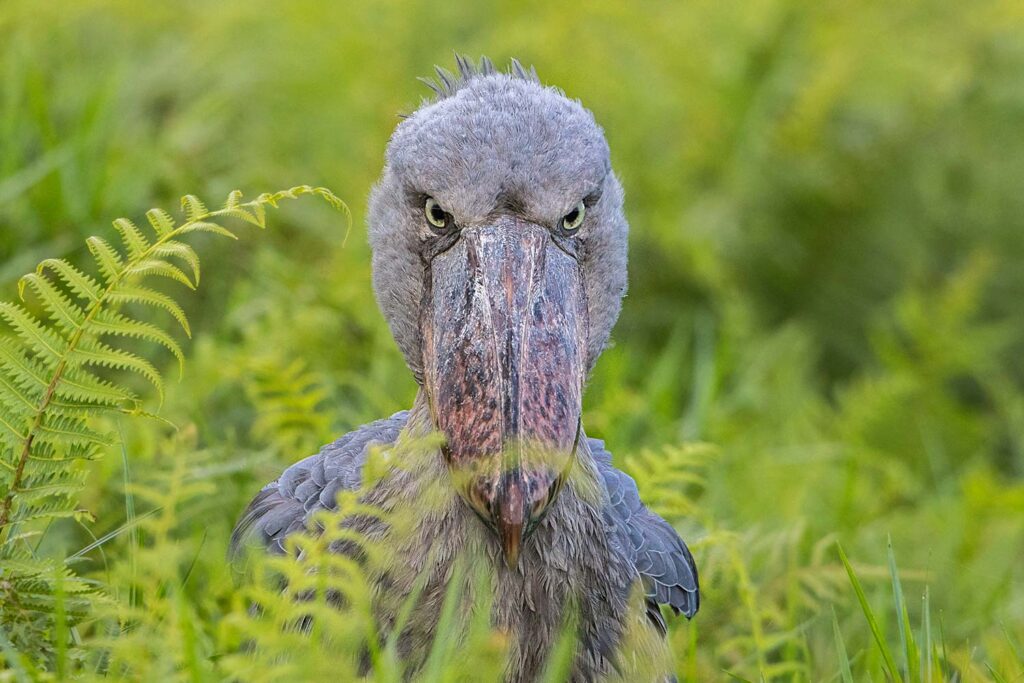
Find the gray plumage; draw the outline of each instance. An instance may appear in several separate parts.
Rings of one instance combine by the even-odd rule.
[[[486,59],[478,68],[460,57],[458,77],[439,69],[435,98],[399,125],[389,145],[385,170],[370,199],[370,224],[375,293],[397,342],[421,387],[413,408],[359,428],[291,467],[257,494],[236,527],[231,546],[283,554],[287,536],[307,528],[314,513],[335,508],[338,492],[358,490],[369,451],[377,445],[401,457],[401,436],[420,437],[436,431],[428,368],[424,364],[424,289],[431,261],[422,255],[434,236],[423,220],[421,197],[435,198],[463,231],[494,224],[497,215],[515,215],[533,225],[553,225],[583,197],[588,197],[587,218],[571,246],[586,290],[585,369],[592,367],[607,340],[625,290],[626,223],[622,210],[622,190],[610,167],[607,143],[590,113],[554,89],[541,86],[534,72],[514,63],[510,74],[499,73]],[[483,558],[493,572],[492,623],[514,635],[507,680],[533,681],[541,671],[570,604],[578,610],[581,641],[573,668],[572,680],[587,681],[619,676],[629,679],[630,660],[666,661],[666,624],[660,605],[691,618],[699,606],[697,573],[692,556],[673,528],[643,505],[633,479],[613,467],[603,442],[581,435],[568,479],[529,534],[516,565],[505,566],[499,539],[455,490],[448,465],[440,452],[413,467],[395,467],[366,494],[366,501],[386,511],[410,509],[418,518],[410,533],[396,538],[371,518],[352,520],[353,527],[389,542],[399,562],[378,577],[381,624],[394,623],[393,607],[413,591],[418,576],[428,578],[410,626],[400,637],[400,650],[414,666],[428,649],[457,557]],[[439,486],[453,492],[441,504],[418,510],[416,501]],[[652,633],[653,639],[630,640],[631,654],[618,652],[631,625]],[[659,677],[668,677],[667,665],[655,665]]]
[[[392,445],[405,425],[408,412],[403,411],[387,419],[375,421],[343,436],[322,448],[320,452],[304,459],[287,468],[278,479],[265,486],[255,497],[237,524],[232,535],[231,542],[233,552],[241,549],[243,545],[255,546],[277,554],[285,554],[284,540],[288,535],[308,528],[310,516],[317,511],[335,509],[338,493],[343,490],[358,490],[362,480],[362,469],[370,448],[375,445]]]

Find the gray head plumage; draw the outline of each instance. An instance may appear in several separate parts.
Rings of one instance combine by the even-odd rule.
[[[499,71],[486,57],[477,66],[464,57],[457,57],[457,76],[439,68],[436,80],[427,82],[436,95],[398,124],[387,148],[385,169],[370,196],[369,221],[376,298],[416,380],[422,383],[420,310],[424,287],[423,245],[433,237],[423,214],[423,198],[433,196],[461,229],[482,225],[500,214],[516,214],[536,224],[553,227],[581,200],[587,201],[586,219],[577,236],[589,316],[586,366],[590,369],[607,342],[626,288],[626,246],[628,226],[623,213],[623,189],[610,166],[609,150],[602,131],[589,111],[554,88],[541,85],[535,71],[513,61],[508,72]]]

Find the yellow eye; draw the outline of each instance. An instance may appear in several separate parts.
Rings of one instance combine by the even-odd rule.
[[[424,211],[427,222],[435,229],[443,229],[447,228],[451,221],[451,215],[444,211],[436,200],[431,197],[427,197],[425,201]]]
[[[568,232],[574,232],[579,229],[583,222],[586,210],[584,203],[581,200],[573,209],[562,218],[561,225],[562,229]]]

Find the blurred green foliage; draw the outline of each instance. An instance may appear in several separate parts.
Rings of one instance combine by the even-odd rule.
[[[1024,241],[1024,6],[1017,2],[815,3],[797,0],[593,2],[577,9],[545,2],[204,3],[40,2],[8,0],[0,10],[0,282],[12,299],[17,278],[48,256],[86,263],[85,236],[111,233],[109,219],[172,204],[184,191],[215,199],[238,187],[250,194],[301,182],[331,187],[357,212],[354,232],[319,206],[296,206],[267,233],[245,235],[233,248],[203,240],[204,282],[197,295],[182,296],[195,333],[183,382],[169,385],[161,414],[182,428],[173,437],[157,422],[123,421],[123,446],[91,466],[82,505],[96,517],[94,524],[53,524],[37,551],[63,557],[114,531],[113,539],[88,553],[76,568],[106,585],[130,632],[104,634],[110,672],[137,679],[205,678],[240,672],[224,655],[241,600],[223,559],[230,528],[253,492],[291,463],[349,428],[408,406],[415,388],[372,300],[362,209],[398,113],[414,109],[427,91],[414,78],[451,61],[453,50],[503,61],[514,55],[591,108],[605,129],[625,188],[631,226],[631,287],[613,342],[589,382],[584,421],[638,480],[643,496],[689,539],[702,571],[703,607],[695,621],[672,628],[680,679],[827,680],[842,677],[848,664],[858,680],[881,678],[885,663],[834,547],[841,539],[887,642],[901,645],[885,544],[890,535],[902,568],[902,591],[915,631],[927,613],[944,661],[933,677],[1012,681],[1024,668]],[[480,641],[480,672],[493,665],[494,642]]]

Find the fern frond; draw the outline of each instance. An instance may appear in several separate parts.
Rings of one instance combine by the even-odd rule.
[[[57,447],[78,444],[92,443],[100,445],[110,445],[111,441],[108,437],[87,427],[83,419],[53,415],[49,412],[41,422],[38,428],[37,439],[42,443],[49,443]]]
[[[10,537],[8,542],[15,543],[40,536],[42,532],[36,531],[27,531],[15,534]]]
[[[120,218],[113,221],[113,224],[120,234],[130,260],[137,260],[150,249],[150,245],[148,240],[137,226],[133,222],[126,218]]]
[[[85,318],[85,312],[80,308],[48,279],[34,272],[25,275],[18,281],[19,293],[23,300],[26,288],[31,289],[42,302],[51,319],[56,325],[67,333],[77,330],[82,324]]]
[[[99,407],[116,407],[137,401],[136,396],[130,391],[99,379],[89,372],[80,368],[68,367],[65,371],[60,383],[55,388],[54,397],[81,405],[91,405]]]
[[[11,517],[11,524],[21,525],[34,520],[47,519],[71,519],[80,517],[83,511],[78,510],[70,500],[57,500],[50,498],[46,502],[35,505],[19,505],[18,509]]]
[[[271,200],[269,196],[262,195],[257,199],[263,198],[263,202],[258,202],[251,206],[251,212],[255,219],[255,223],[259,228],[266,228],[266,214],[265,203]]]
[[[36,575],[46,573],[52,570],[53,566],[53,562],[44,558],[35,558],[24,552],[12,548],[4,559],[4,566],[10,568],[15,572],[23,579],[28,579]]]
[[[18,305],[7,302],[0,302],[0,317],[7,321],[16,334],[34,351],[43,359],[60,360],[67,349],[67,343],[63,338],[38,321],[29,311]]]
[[[23,440],[27,437],[20,428],[15,424],[12,424],[13,420],[10,420],[10,416],[0,414],[0,428],[5,429],[18,440]]]
[[[175,226],[175,222],[171,216],[165,211],[156,207],[146,212],[147,219],[159,239],[168,236]]]
[[[231,231],[215,223],[202,221],[198,221],[187,225],[180,230],[178,234],[188,234],[198,232],[206,232],[215,234],[237,240],[237,236]],[[256,220],[250,220],[255,225],[262,228],[266,226],[265,225],[255,221]],[[240,215],[234,213],[230,215]]]
[[[62,496],[74,494],[78,491],[84,481],[84,472],[70,478],[58,477],[51,473],[45,475],[25,479],[19,493],[23,501],[33,501],[55,496]]]
[[[146,287],[126,285],[111,293],[106,298],[115,306],[133,303],[141,304],[160,308],[168,312],[178,322],[185,332],[186,336],[191,337],[191,329],[186,315],[180,305],[170,296]]]
[[[46,379],[47,370],[42,364],[32,358],[20,347],[16,345],[12,339],[0,336],[0,367],[7,371],[16,384],[25,389],[31,389],[35,387],[45,388],[48,383]]]
[[[193,195],[186,195],[181,198],[181,205],[186,214],[188,222],[195,222],[210,214],[203,202]]]
[[[330,417],[324,409],[323,404],[328,395],[327,387],[320,377],[309,369],[301,359],[281,360],[274,357],[252,362],[251,369],[247,368],[245,386],[257,416],[251,427],[253,435],[261,440],[272,441],[282,453],[308,450],[330,437]]]
[[[37,391],[33,391],[34,387],[25,388],[17,385],[16,381],[8,375],[6,368],[0,368],[0,401],[10,404],[18,408],[24,408],[32,411],[38,403],[39,396]],[[12,406],[12,410],[16,409]]]
[[[36,274],[43,275],[46,270],[52,270],[57,276],[73,293],[90,302],[94,302],[99,299],[101,292],[100,286],[93,278],[79,270],[66,261],[59,259],[46,259],[37,266]]]
[[[229,193],[224,205],[224,209],[233,209],[239,206],[243,197],[243,193],[238,190],[234,190]]]
[[[89,331],[99,335],[128,337],[158,343],[172,353],[179,362],[179,370],[183,371],[184,361],[184,354],[179,344],[168,334],[156,325],[135,320],[118,312],[109,309],[98,312],[88,327]]]
[[[123,266],[123,262],[121,256],[115,248],[102,238],[93,236],[85,240],[90,251],[94,256],[98,267],[106,283],[115,282]]]
[[[69,357],[69,362],[135,372],[149,381],[157,391],[162,403],[163,395],[163,381],[159,372],[151,362],[133,353],[112,347],[97,340],[83,340]]]
[[[40,442],[33,450],[28,459],[34,462],[32,469],[35,474],[46,472],[63,473],[67,469],[64,464],[80,460],[92,460],[97,458],[99,453],[95,443],[76,443],[66,448],[56,449],[52,443],[46,442]]]
[[[120,250],[101,236],[86,240],[100,275],[93,278],[63,259],[48,259],[19,281],[19,295],[30,294],[47,314],[39,318],[26,306],[0,301],[0,317],[14,333],[0,335],[0,623],[20,625],[19,639],[52,638],[55,630],[30,626],[53,617],[55,580],[65,596],[90,589],[67,569],[37,559],[24,551],[26,539],[35,532],[31,526],[61,518],[89,519],[88,512],[76,508],[76,495],[81,489],[85,471],[73,465],[100,457],[112,438],[94,427],[93,417],[106,414],[144,415],[139,398],[116,378],[121,371],[137,374],[153,385],[162,402],[163,378],[156,366],[141,354],[107,344],[113,337],[156,343],[169,350],[182,370],[184,355],[179,343],[161,327],[117,311],[129,303],[167,311],[190,337],[189,323],[181,305],[172,297],[144,284],[149,277],[166,277],[194,289],[200,280],[200,261],[196,251],[181,239],[191,233],[206,232],[237,239],[235,234],[215,221],[230,216],[265,227],[265,205],[277,206],[279,200],[314,193],[340,208],[344,205],[326,189],[303,186],[243,202],[240,192],[231,192],[223,209],[212,212],[191,194],[181,201],[187,219],[179,225],[165,212],[156,208],[145,214],[154,236],[147,235],[132,221],[122,218],[113,222],[124,248]],[[67,599],[61,604],[65,615],[84,614],[86,602]],[[113,380],[99,377],[96,370],[116,371]]]
[[[175,257],[180,259],[186,263],[191,268],[195,285],[198,286],[200,281],[200,262],[198,256],[193,248],[186,243],[172,240],[160,245],[153,250],[154,255],[160,258]]]
[[[0,390],[0,417],[19,433],[25,431],[28,427],[34,406],[21,393],[14,393],[4,390]],[[4,385],[4,389],[8,388]]]
[[[182,270],[176,266],[168,262],[155,258],[143,260],[124,268],[123,275],[128,276],[143,277],[149,275],[162,276],[177,281],[194,290],[196,286]]]

